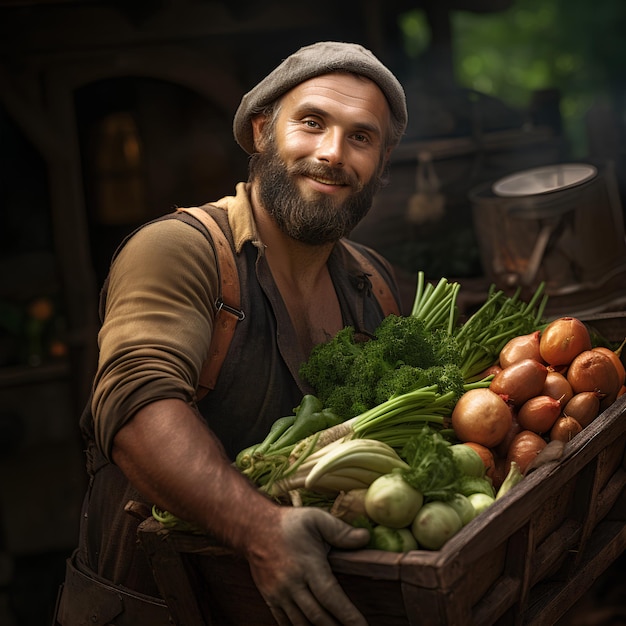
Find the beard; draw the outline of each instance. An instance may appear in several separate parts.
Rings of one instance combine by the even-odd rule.
[[[363,185],[356,178],[345,171],[318,163],[301,160],[289,168],[279,156],[273,141],[269,141],[264,152],[254,154],[250,163],[250,171],[251,179],[257,180],[259,197],[265,209],[274,219],[281,231],[300,242],[312,245],[319,245],[335,242],[348,235],[367,214],[372,205],[373,197],[383,184],[380,176],[375,176],[367,183]],[[353,192],[344,202],[337,202],[332,196],[320,192],[312,199],[305,198],[295,182],[295,177],[301,175],[319,178],[331,181],[336,184],[348,185]]]

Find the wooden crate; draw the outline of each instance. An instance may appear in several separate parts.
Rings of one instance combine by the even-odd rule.
[[[553,625],[626,548],[626,396],[622,396],[567,445],[561,461],[536,470],[489,509],[469,523],[440,550],[432,552],[419,550],[401,554],[370,550],[330,552],[329,558],[334,572],[349,597],[363,613],[371,626],[419,626],[433,624],[488,626],[494,624]],[[263,626],[275,623],[253,583],[246,562],[204,537],[164,530],[151,518],[140,526],[139,537],[151,560],[157,581],[178,626]],[[595,316],[590,322],[611,341],[621,339],[626,332],[626,314]]]

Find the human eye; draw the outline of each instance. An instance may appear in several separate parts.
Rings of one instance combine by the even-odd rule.
[[[368,135],[364,133],[353,133],[353,138],[356,142],[361,143],[369,143],[370,139]]]
[[[313,129],[317,129],[321,128],[321,125],[319,121],[315,119],[311,118],[303,118],[302,123],[307,127]]]

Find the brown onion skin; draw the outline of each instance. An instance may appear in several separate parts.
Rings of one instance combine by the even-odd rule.
[[[491,477],[493,485],[496,490],[501,486],[504,481],[506,477],[506,469],[507,465],[505,457],[495,457],[495,467]]]
[[[587,328],[583,322],[573,317],[562,317],[552,321],[542,332],[540,340],[540,353],[543,360],[550,365],[557,366],[570,364],[576,356],[582,352],[591,349],[591,338]]]
[[[575,394],[584,391],[596,391],[602,394],[601,406],[606,407],[614,401],[621,386],[616,369],[610,359],[606,355],[594,350],[586,350],[577,356],[568,367],[567,378]]]
[[[622,386],[618,392],[617,397],[620,397],[626,394],[626,386],[624,385],[622,385]]]
[[[599,352],[606,355],[610,359],[614,366],[618,374],[618,378],[620,382],[620,386],[624,386],[626,379],[626,370],[619,356],[613,351],[608,348],[604,347],[596,347],[592,350]]]
[[[561,412],[561,405],[558,400],[546,395],[540,395],[529,399],[519,408],[517,419],[522,428],[540,434],[546,433],[551,429]]]
[[[566,405],[573,396],[573,391],[566,377],[561,373],[554,370],[549,367],[545,383],[541,393],[541,395],[547,395],[559,401],[562,407]]]
[[[493,392],[488,388],[476,388],[465,392],[457,402],[451,416],[451,424],[457,438],[463,442],[474,442],[490,448],[500,443],[510,428],[511,422],[511,412],[506,402],[497,394]]]
[[[563,409],[563,415],[573,417],[583,428],[589,425],[600,413],[600,408],[601,394],[595,391],[585,391],[574,395]]]
[[[538,434],[528,430],[523,430],[512,440],[506,459],[506,472],[508,473],[512,460],[517,463],[522,474],[525,472],[528,466],[548,443]]]
[[[514,363],[527,358],[533,359],[539,362],[543,362],[539,349],[540,337],[540,330],[535,332],[515,337],[507,342],[500,352],[499,359],[500,367],[504,369]]]
[[[493,448],[496,456],[506,457],[507,452],[511,442],[517,434],[523,430],[517,419],[517,411],[512,409],[512,419],[511,426],[509,430],[502,441]]]
[[[532,359],[524,359],[511,365],[495,375],[489,387],[492,391],[503,396],[509,402],[518,408],[530,398],[540,394],[544,386],[548,371],[545,365]]]
[[[566,443],[583,430],[583,426],[574,418],[570,416],[561,416],[556,421],[550,431],[550,441],[558,440]]]
[[[494,376],[502,370],[502,368],[499,364],[495,364],[485,369],[479,376],[479,380],[481,380],[489,376]]]

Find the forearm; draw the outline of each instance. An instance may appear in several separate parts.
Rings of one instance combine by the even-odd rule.
[[[113,447],[113,459],[130,481],[149,501],[187,521],[199,524],[224,543],[247,555],[252,545],[264,545],[267,538],[258,535],[269,534],[276,525],[280,514],[279,507],[262,495],[232,465],[223,452],[219,441],[188,405],[179,400],[161,400],[144,407],[116,434]]]

